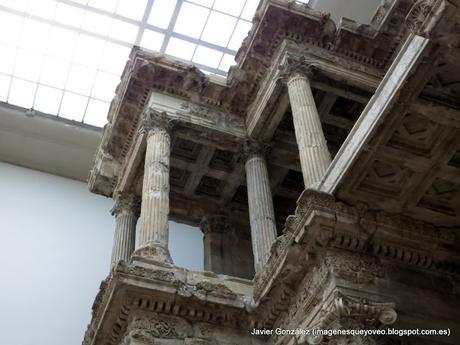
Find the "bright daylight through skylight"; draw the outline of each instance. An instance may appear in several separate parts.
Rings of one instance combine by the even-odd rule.
[[[0,101],[96,126],[104,126],[109,106],[130,51],[133,45],[161,52],[185,61],[191,61],[205,72],[225,76],[243,39],[251,27],[251,19],[260,0],[56,0],[0,0]]]

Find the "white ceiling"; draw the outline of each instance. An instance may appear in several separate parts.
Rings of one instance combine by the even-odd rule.
[[[24,109],[0,103],[0,161],[18,165],[85,182],[92,164],[93,156],[101,138],[101,129],[76,123],[63,119],[59,119],[41,114],[27,115]]]

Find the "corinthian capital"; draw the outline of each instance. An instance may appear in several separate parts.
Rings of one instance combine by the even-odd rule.
[[[280,76],[281,80],[287,83],[295,77],[303,77],[312,78],[313,74],[316,67],[310,62],[305,59],[305,57],[291,54],[287,54],[283,62],[278,68],[280,72]]]
[[[115,216],[125,213],[126,214],[134,214],[137,218],[140,213],[140,207],[141,203],[138,197],[131,193],[119,193],[115,199],[115,203],[110,213]]]
[[[265,157],[269,152],[270,148],[268,144],[250,139],[248,139],[245,143],[243,157],[245,161],[254,156],[261,156]]]
[[[152,109],[147,109],[142,115],[141,121],[142,121],[140,129],[140,133],[147,133],[151,131],[157,130],[161,130],[168,131],[171,129],[173,123],[172,119],[168,116],[166,112],[160,112],[156,110]]]

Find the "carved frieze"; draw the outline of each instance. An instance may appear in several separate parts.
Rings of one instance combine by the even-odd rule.
[[[196,284],[196,292],[205,296],[210,295],[222,296],[222,297],[234,299],[238,296],[231,290],[226,286],[223,284],[217,284],[209,282],[203,281]]]
[[[173,317],[151,312],[135,312],[131,317],[126,332],[131,338],[154,342],[156,338],[183,339],[193,335],[193,330],[190,324],[181,318]]]

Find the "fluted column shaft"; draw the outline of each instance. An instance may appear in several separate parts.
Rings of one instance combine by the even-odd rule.
[[[120,260],[129,261],[134,250],[135,244],[136,223],[139,216],[139,203],[134,195],[119,195],[116,200],[112,212],[116,219],[116,225],[113,244],[111,262],[112,267],[116,265]]]
[[[255,271],[259,272],[267,261],[270,255],[270,250],[272,245],[276,239],[276,225],[272,198],[266,162],[264,156],[259,152],[254,152],[249,154],[245,164],[247,183],[250,222]]]
[[[164,114],[153,113],[148,116],[150,116],[148,124],[145,128],[147,135],[146,152],[143,183],[141,211],[141,224],[139,248],[135,252],[140,256],[162,262],[172,262],[168,248],[169,226],[168,222],[169,210],[169,191],[170,141],[169,128]]]
[[[287,84],[293,119],[295,129],[295,133],[299,151],[299,155],[304,182],[306,188],[310,187],[321,180],[331,161],[330,153],[329,153],[318,112],[316,107],[309,80],[306,75],[299,73],[293,73],[288,79]]]

